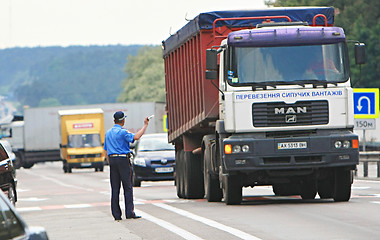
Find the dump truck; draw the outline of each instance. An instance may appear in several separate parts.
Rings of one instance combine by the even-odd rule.
[[[205,198],[211,202],[224,200],[226,204],[240,204],[243,198],[241,188],[267,185],[272,187],[276,196],[299,195],[304,199],[314,199],[318,193],[321,199],[331,198],[337,201],[349,201],[351,192],[352,172],[359,162],[358,137],[354,132],[353,91],[350,84],[348,49],[343,29],[334,25],[334,7],[301,7],[295,8],[272,8],[261,10],[244,10],[218,11],[201,13],[162,43],[165,72],[167,110],[168,140],[176,147],[176,186],[178,198]],[[365,45],[358,42],[351,45],[355,47],[355,60],[359,65],[365,62]]]
[[[16,160],[14,164],[16,168],[24,167],[25,168],[31,168],[35,163],[51,161],[61,161],[59,144],[60,142],[60,130],[58,110],[81,109],[102,108],[104,115],[104,129],[107,130],[114,126],[113,115],[116,111],[122,111],[127,114],[126,125],[129,131],[136,132],[140,129],[143,123],[142,119],[148,115],[154,114],[155,115],[146,131],[148,133],[162,133],[166,131],[166,120],[165,103],[159,102],[133,102],[131,103],[111,103],[83,105],[74,105],[34,108],[25,108],[23,120],[19,118],[11,123],[1,125],[1,131],[4,139],[8,140],[11,144],[12,148],[16,155]]]
[[[95,168],[95,171],[103,171],[104,167],[104,157],[105,159],[103,148],[105,136],[104,121],[103,110],[99,108],[94,109],[85,109],[63,110],[58,111],[60,123],[60,134],[61,138],[60,149],[60,153],[63,164],[63,169],[65,173],[71,173],[73,168]]]

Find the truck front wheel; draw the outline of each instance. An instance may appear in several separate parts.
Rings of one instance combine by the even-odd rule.
[[[223,179],[224,179],[223,190],[224,200],[227,205],[237,205],[241,203],[242,199],[242,189],[241,180],[240,176],[236,175],[230,175],[228,176],[224,176]]]
[[[351,193],[351,185],[352,181],[351,176],[351,170],[337,169],[335,172],[335,178],[334,195],[333,197],[335,202],[347,201],[350,199]]]
[[[211,165],[211,159],[210,148],[206,148],[204,152],[204,186],[206,198],[209,202],[220,202],[223,196],[223,192],[220,188],[220,184],[218,176],[214,176],[214,175],[210,173],[212,172]]]

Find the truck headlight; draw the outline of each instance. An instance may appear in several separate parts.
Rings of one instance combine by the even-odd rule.
[[[342,142],[338,140],[339,141],[335,141],[334,145],[336,149],[337,148],[338,149],[342,147]]]
[[[238,145],[234,145],[233,148],[233,153],[237,153],[241,152],[241,147]]]
[[[146,167],[146,163],[144,158],[136,157],[138,158],[134,158],[133,160],[134,164],[135,165],[143,167]]]
[[[247,152],[249,152],[249,145],[243,145],[242,147],[242,151],[246,153]]]
[[[344,141],[343,142],[343,148],[349,148],[351,146],[350,141],[346,140]]]

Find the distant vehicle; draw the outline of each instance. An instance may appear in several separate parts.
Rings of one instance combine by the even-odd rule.
[[[31,240],[48,240],[47,234],[44,228],[40,227],[28,227],[22,219],[17,213],[14,207],[1,190],[0,191],[0,239],[8,239]]]
[[[85,109],[63,110],[58,111],[60,119],[60,128],[61,142],[60,144],[61,156],[63,163],[63,169],[65,173],[71,173],[73,168],[95,168],[95,171],[103,171],[104,165],[104,152],[103,147],[105,134],[104,129],[104,121],[103,110],[99,108],[95,108],[93,109]]]
[[[16,184],[17,186],[16,171],[14,167],[13,168],[13,163],[6,150],[3,146],[1,142],[0,143],[0,189],[4,191],[8,197],[11,203],[14,204],[16,203],[17,199]],[[0,229],[1,227],[1,220],[0,222]],[[1,236],[0,239],[2,239]]]
[[[133,166],[134,170],[133,185],[135,187],[141,187],[141,181],[151,181],[174,180],[175,162],[175,152],[174,145],[168,143],[167,134],[165,133],[161,133],[157,134],[144,134],[136,144],[135,151],[135,155],[133,159]]]

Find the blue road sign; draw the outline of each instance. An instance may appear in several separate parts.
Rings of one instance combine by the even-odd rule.
[[[379,116],[379,89],[370,88],[366,89],[365,88],[361,89],[353,89],[354,113],[354,117],[357,118],[378,118]]]

